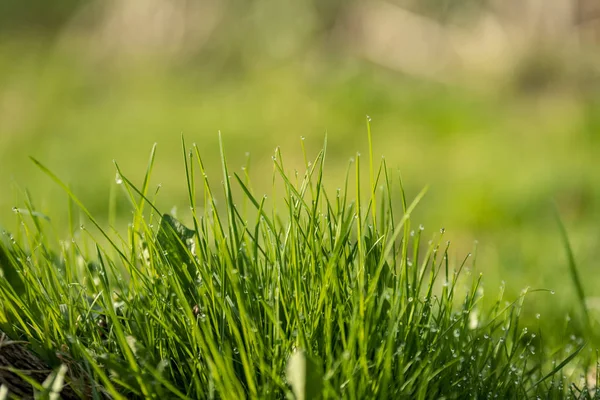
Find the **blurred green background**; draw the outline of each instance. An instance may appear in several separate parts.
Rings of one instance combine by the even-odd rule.
[[[152,143],[158,142],[158,157],[153,185],[162,184],[159,204],[168,211],[172,206],[187,209],[180,136],[198,144],[216,183],[219,179],[217,131],[221,131],[232,168],[242,167],[249,151],[256,191],[270,192],[273,150],[280,145],[289,170],[302,167],[300,137],[304,135],[309,152],[315,156],[328,134],[328,185],[331,191],[341,185],[348,161],[357,151],[367,154],[366,115],[372,116],[375,157],[385,155],[389,167],[400,170],[411,196],[428,183],[432,186],[416,217],[432,235],[444,226],[456,259],[462,259],[478,240],[477,270],[483,271],[486,288],[494,294],[503,279],[512,295],[526,286],[554,289],[557,295],[537,294],[531,298],[531,312],[559,319],[576,308],[565,255],[551,209],[556,203],[568,229],[589,297],[599,295],[600,223],[600,73],[598,32],[593,1],[478,0],[458,1],[227,0],[63,1],[59,2],[3,0],[0,7],[0,225],[13,229],[12,207],[21,205],[25,188],[31,192],[39,208],[50,215],[59,232],[66,227],[66,195],[34,166],[27,156],[34,156],[69,183],[93,213],[107,221],[110,188],[115,185],[114,158],[135,182],[141,182]],[[119,197],[118,217],[126,220],[130,215],[124,196]]]

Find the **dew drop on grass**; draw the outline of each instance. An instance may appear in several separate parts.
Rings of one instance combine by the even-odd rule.
[[[456,338],[460,337],[460,331],[459,329],[455,329],[453,333],[454,337]]]
[[[536,315],[536,319],[538,319],[539,320],[541,316],[540,313],[537,313]]]
[[[370,116],[368,114],[366,117],[368,122],[371,122],[372,120]]]
[[[555,293],[554,289],[553,291],[552,289],[550,292],[551,295],[554,295]]]
[[[118,173],[120,172],[116,172],[115,180],[116,184],[120,185],[121,184],[123,183],[123,180],[120,174]]]
[[[410,298],[409,296],[408,301],[410,304],[413,300],[413,298],[411,297]]]

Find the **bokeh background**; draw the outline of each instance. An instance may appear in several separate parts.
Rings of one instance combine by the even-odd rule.
[[[13,225],[12,207],[21,205],[25,188],[30,191],[40,209],[50,215],[59,234],[66,225],[66,195],[27,158],[33,155],[62,177],[100,220],[107,222],[110,189],[115,186],[114,158],[135,182],[141,182],[152,143],[159,143],[153,184],[162,183],[159,202],[168,211],[172,206],[187,209],[180,136],[198,144],[218,183],[218,133],[220,129],[232,168],[242,167],[249,151],[255,189],[268,191],[271,184],[271,154],[280,145],[288,167],[302,166],[301,135],[310,153],[315,156],[328,134],[328,187],[339,187],[349,159],[358,151],[367,154],[366,115],[372,116],[375,156],[385,155],[388,165],[401,171],[410,197],[428,183],[432,186],[416,217],[432,235],[444,227],[453,244],[453,256],[460,260],[478,240],[477,270],[484,272],[485,289],[494,294],[503,279],[510,295],[525,287],[554,289],[557,295],[537,294],[530,298],[530,313],[554,322],[577,310],[564,251],[553,215],[553,203],[558,207],[568,229],[590,303],[600,294],[600,53],[600,7],[595,0],[399,0],[375,1],[342,0],[77,0],[1,0],[0,9],[0,225],[10,230]],[[117,206],[117,218],[125,221],[131,214],[122,195]]]

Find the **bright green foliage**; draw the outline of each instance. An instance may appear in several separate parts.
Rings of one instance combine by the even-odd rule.
[[[77,391],[97,399],[107,394],[115,398],[313,398],[316,392],[324,398],[536,398],[590,397],[587,383],[565,373],[564,367],[577,361],[585,343],[579,340],[560,350],[546,348],[542,332],[533,332],[520,323],[520,314],[527,291],[510,303],[500,297],[491,308],[481,309],[481,276],[470,276],[474,257],[467,256],[459,266],[450,263],[443,230],[426,240],[423,227],[412,228],[411,213],[425,192],[408,203],[401,183],[383,163],[376,169],[370,154],[370,193],[361,193],[360,155],[356,156],[339,190],[326,191],[322,179],[327,144],[302,174],[287,174],[279,151],[273,156],[274,178],[282,187],[272,204],[252,191],[248,174],[230,173],[221,144],[224,204],[217,204],[198,148],[182,146],[191,211],[190,229],[171,215],[158,211],[148,193],[155,149],[142,186],[136,188],[117,166],[118,182],[131,201],[133,220],[125,237],[101,227],[65,184],[37,161],[38,166],[60,185],[96,228],[73,230],[73,241],[55,241],[30,201],[17,214],[21,227],[0,247],[5,278],[0,281],[0,327],[14,339],[28,339],[36,352],[54,365],[65,364],[70,368],[64,377]]]

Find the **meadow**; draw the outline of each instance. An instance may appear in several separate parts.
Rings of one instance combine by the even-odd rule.
[[[400,171],[405,180],[407,193],[414,195],[426,184],[431,188],[415,217],[430,230],[445,228],[453,240],[455,259],[470,251],[477,240],[480,266],[490,281],[490,290],[496,290],[504,279],[513,295],[528,286],[556,290],[555,299],[541,298],[530,316],[540,313],[545,317],[562,319],[573,310],[574,292],[564,282],[568,281],[567,261],[553,215],[554,203],[567,225],[589,297],[595,296],[596,278],[594,266],[598,256],[599,171],[596,159],[599,147],[595,98],[582,98],[577,90],[577,77],[559,75],[536,92],[523,92],[516,79],[484,84],[440,84],[401,76],[358,61],[319,58],[308,63],[295,59],[244,71],[231,71],[214,62],[197,65],[165,66],[155,59],[113,68],[80,60],[77,53],[17,41],[0,47],[0,81],[3,109],[0,121],[0,225],[9,230],[15,222],[11,209],[22,202],[24,189],[29,190],[58,229],[66,233],[66,203],[64,194],[43,176],[28,159],[29,154],[41,160],[66,181],[101,221],[109,222],[109,200],[114,180],[113,159],[134,173],[143,174],[145,152],[158,142],[160,161],[154,174],[154,185],[163,184],[163,195],[158,199],[163,209],[187,209],[185,184],[174,178],[182,173],[179,142],[181,133],[205,150],[217,147],[217,131],[221,131],[237,172],[249,156],[256,176],[270,176],[272,150],[280,146],[291,172],[304,164],[298,150],[301,136],[310,154],[318,151],[326,133],[330,144],[326,176],[336,183],[344,178],[347,161],[356,152],[366,152],[364,114],[371,115],[375,138],[372,148],[376,157],[385,156],[389,166]],[[122,226],[130,219],[126,199],[118,193],[114,221]],[[207,151],[205,163],[214,169],[220,164],[217,153]],[[271,181],[267,178],[255,180],[256,189],[268,194]]]
[[[498,82],[478,81],[476,77],[452,84],[421,80],[353,59],[306,54],[238,70],[220,59],[166,64],[158,57],[116,66],[83,58],[78,52],[37,40],[0,40],[0,223],[4,256],[0,326],[11,338],[31,341],[31,348],[82,394],[93,397],[211,397],[312,398],[315,389],[327,398],[466,396],[554,398],[591,396],[596,380],[597,273],[600,197],[598,99],[581,91],[583,77],[561,69],[532,87],[526,77],[542,75],[533,64]],[[50,396],[53,380],[38,390]]]
[[[181,138],[184,171],[181,175],[187,188],[191,221],[190,227],[156,207],[157,189],[150,186],[157,148],[153,147],[141,186],[135,186],[117,162],[115,182],[126,195],[133,216],[125,234],[98,221],[66,183],[34,157],[31,162],[69,196],[69,240],[62,240],[31,198],[14,211],[20,223],[17,232],[5,233],[0,246],[4,279],[0,282],[0,328],[11,338],[24,338],[40,358],[57,369],[42,383],[29,378],[39,398],[57,398],[66,382],[72,396],[91,398],[440,398],[591,398],[596,394],[597,358],[586,339],[593,336],[589,315],[581,337],[567,323],[561,331],[568,339],[558,347],[539,326],[531,326],[520,317],[528,295],[551,290],[524,289],[516,298],[506,298],[503,290],[490,306],[483,306],[482,274],[474,273],[476,255],[469,252],[459,264],[451,262],[444,229],[430,233],[412,221],[413,213],[428,189],[408,199],[402,181],[383,160],[378,166],[370,145],[365,156],[356,153],[338,190],[327,190],[323,179],[328,142],[313,159],[302,146],[304,169],[288,176],[279,148],[272,157],[274,201],[254,193],[247,167],[240,173],[231,171],[222,140],[219,144],[221,185],[212,186],[198,145],[187,146]],[[580,291],[581,308],[587,312],[576,266],[572,261],[573,286]],[[28,379],[27,372],[14,367],[2,370]],[[215,192],[222,191],[225,203],[218,207]],[[3,399],[14,395],[3,385],[0,392]],[[78,214],[85,215],[87,223],[76,226]],[[367,118],[368,142],[372,143],[370,124]]]

